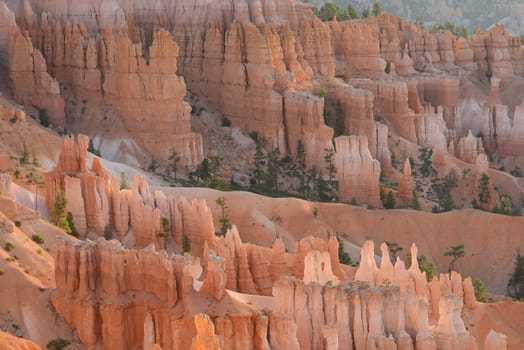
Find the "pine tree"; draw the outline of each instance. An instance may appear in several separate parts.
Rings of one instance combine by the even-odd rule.
[[[178,163],[180,162],[181,158],[180,153],[175,150],[177,149],[173,148],[172,149],[171,154],[168,159],[170,161],[168,169],[169,171],[173,171],[174,175],[174,180],[176,183],[177,179]]]
[[[396,205],[393,192],[391,191],[389,191],[386,197],[386,199],[384,203],[384,208],[387,209],[394,209]]]
[[[333,176],[337,171],[334,160],[335,150],[332,148],[328,148],[324,149],[324,160],[326,164],[326,169],[328,172],[328,179],[330,186],[333,186]]]
[[[373,16],[379,16],[382,12],[382,7],[380,3],[377,2],[373,4],[373,11],[372,9]]]
[[[121,172],[120,175],[120,189],[129,189],[129,183],[127,175],[125,172]]]
[[[190,254],[192,253],[192,249],[191,246],[190,241],[187,235],[183,235],[183,241],[182,248],[184,253],[188,253]]]
[[[356,10],[353,6],[352,4],[349,4],[346,11],[347,15],[346,15],[348,19],[356,19],[358,18],[358,14]]]
[[[480,205],[480,206],[483,210],[485,205],[486,204],[490,201],[491,195],[489,189],[489,183],[490,179],[488,175],[484,172],[481,177],[478,189],[479,193],[478,194]]]
[[[51,212],[51,217],[52,223],[56,226],[60,227],[63,231],[69,234],[71,233],[71,229],[68,222],[67,217],[67,199],[64,191],[60,190],[56,193],[55,203]]]
[[[451,272],[457,260],[465,256],[464,244],[460,244],[462,245],[451,246],[448,251],[444,252],[444,256],[452,256],[453,258],[449,265],[448,269],[448,273],[452,273]]]

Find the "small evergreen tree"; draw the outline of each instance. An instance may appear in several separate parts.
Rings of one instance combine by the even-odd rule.
[[[515,256],[514,254],[514,259],[515,267],[514,271],[510,276],[507,286],[507,295],[518,300],[524,300],[524,256],[520,254],[520,249],[517,249]]]
[[[181,159],[180,153],[175,150],[177,149],[173,148],[172,147],[171,154],[168,159],[170,163],[169,162],[168,170],[173,172],[175,182],[177,181],[177,177],[178,165]]]
[[[462,245],[458,245],[449,247],[449,250],[444,253],[444,256],[449,256],[453,257],[453,258],[449,265],[448,269],[448,273],[451,273],[457,260],[465,256],[464,244],[460,244]]]
[[[476,300],[480,302],[488,302],[489,300],[488,296],[486,295],[487,291],[487,289],[484,283],[481,279],[477,278],[472,279],[472,283]]]
[[[152,158],[150,163],[148,167],[148,171],[153,172],[153,173],[157,171],[159,165],[158,164],[154,158]]]
[[[49,119],[48,114],[46,109],[42,108],[40,108],[39,111],[39,120],[41,125],[45,127],[49,127],[50,123],[49,124]]]
[[[398,255],[403,249],[403,247],[398,244],[399,243],[386,241],[385,244],[387,245],[390,256],[391,262],[394,264]]]
[[[187,235],[184,234],[183,237],[183,241],[182,248],[184,253],[187,253],[191,254],[192,252],[192,250],[191,246],[190,241]]]
[[[228,208],[226,197],[220,196],[215,201],[217,205],[221,208],[221,216],[219,220],[220,224],[221,224],[221,228],[219,232],[218,231],[219,235],[225,235],[228,229],[231,229],[232,226],[229,218],[226,214],[226,211]]]
[[[396,205],[394,195],[392,191],[389,191],[386,197],[386,199],[384,203],[384,208],[387,209],[394,209]]]
[[[485,209],[485,205],[490,201],[491,196],[489,188],[489,183],[490,179],[488,175],[485,173],[483,173],[480,180],[478,190],[478,196],[481,209]]]
[[[64,191],[58,190],[56,196],[55,203],[51,211],[51,217],[52,223],[60,228],[65,232],[69,234],[71,233],[71,229],[68,222],[67,217],[67,199]]]
[[[352,4],[349,4],[346,11],[346,15],[347,19],[356,19],[358,18],[358,14],[356,10]]]
[[[344,249],[344,243],[342,239],[340,237],[338,231],[336,234],[336,238],[339,244],[338,249],[338,254],[339,262],[346,265],[353,265],[353,262],[350,256]]]
[[[382,12],[382,7],[380,3],[376,2],[373,4],[373,8],[372,10],[373,16],[379,16]]]
[[[129,189],[129,183],[127,175],[125,172],[121,172],[120,175],[120,189]]]
[[[326,169],[328,173],[328,180],[330,185],[333,186],[333,176],[337,171],[334,160],[335,150],[332,148],[328,148],[324,149],[324,160],[326,165]]]
[[[417,261],[419,265],[421,271],[426,273],[426,281],[431,282],[436,274],[436,270],[434,266],[425,255],[420,255],[417,257]],[[411,253],[407,253],[407,267],[409,268],[411,264]]]
[[[369,18],[371,14],[370,9],[367,7],[363,9],[361,17],[364,19],[367,18]]]
[[[67,221],[69,226],[71,230],[70,234],[75,237],[79,237],[78,231],[77,230],[74,224],[73,217],[72,213],[69,210],[67,213]]]
[[[415,188],[414,190],[413,188],[412,208],[415,210],[420,210],[421,208],[419,200],[418,193]]]

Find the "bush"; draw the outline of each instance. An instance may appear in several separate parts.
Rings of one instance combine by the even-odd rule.
[[[12,251],[15,247],[13,243],[9,242],[7,242],[4,247],[4,249],[8,252]]]
[[[49,122],[49,118],[47,112],[47,110],[43,108],[39,109],[39,120],[41,125],[45,127],[49,127],[50,123]]]
[[[62,350],[69,345],[70,345],[70,341],[61,338],[57,338],[57,339],[52,340],[46,345],[47,349],[52,350]]]
[[[15,226],[18,227],[22,226],[21,225],[21,221],[17,220],[15,222]]]
[[[3,269],[0,269],[0,276],[2,276],[5,272]]]
[[[483,281],[478,278],[476,278],[472,280],[472,284],[474,288],[474,292],[476,300],[480,302],[488,302],[489,300],[488,296],[486,294],[487,290],[485,285]]]
[[[231,121],[226,117],[225,116],[222,120],[222,127],[230,127],[231,125]]]
[[[183,252],[191,254],[192,250],[191,246],[190,241],[187,235],[183,235]]]
[[[35,243],[42,244],[44,243],[44,238],[39,234],[33,234],[32,237],[32,239]]]

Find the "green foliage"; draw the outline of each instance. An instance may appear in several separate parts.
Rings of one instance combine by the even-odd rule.
[[[363,9],[362,12],[361,18],[366,19],[364,18],[369,18],[371,14],[370,9],[367,7]]]
[[[88,152],[89,152],[99,157],[101,156],[100,152],[99,150],[94,148],[93,140],[90,137],[88,144]]]
[[[417,16],[414,23],[417,27],[424,30],[425,28],[425,22],[423,16]]]
[[[418,193],[416,189],[413,189],[412,202],[412,209],[416,210],[420,210],[421,208],[420,204],[419,199]]]
[[[190,241],[187,235],[183,235],[183,241],[182,248],[184,253],[188,253],[190,254],[192,253],[192,249],[191,246]]]
[[[4,249],[8,252],[12,251],[15,247],[13,243],[9,242],[6,242],[5,246],[4,244]]]
[[[426,273],[426,281],[431,282],[436,274],[436,270],[434,266],[425,255],[420,255],[418,256],[417,257],[417,261],[419,265],[421,271]],[[409,268],[411,264],[411,253],[407,253],[407,267]]]
[[[171,231],[171,227],[169,219],[165,217],[162,217],[160,220],[160,225],[162,229],[160,232],[157,232],[157,236],[159,237],[163,237],[167,236],[170,232]]]
[[[391,262],[394,264],[398,255],[403,249],[403,247],[398,244],[399,243],[386,241],[385,244],[387,245],[390,256]]]
[[[35,243],[39,244],[43,244],[44,242],[44,238],[39,234],[34,234],[32,235],[32,239]]]
[[[469,36],[469,32],[466,27],[462,26],[456,26],[452,23],[448,21],[447,21],[443,24],[437,24],[432,27],[430,31],[432,34],[448,31],[452,32],[455,36],[460,37],[462,37],[468,39],[470,35]]]
[[[377,2],[376,1],[373,5],[373,7],[372,12],[373,16],[378,16],[383,12],[381,4]]]
[[[388,61],[387,60],[386,65],[384,70],[386,74],[390,74],[391,68],[390,62]]]
[[[522,172],[521,168],[517,165],[514,169],[510,171],[510,173],[512,176],[521,178],[522,176]]]
[[[258,132],[254,131],[250,132],[248,134],[250,137],[257,145],[261,143],[262,140],[260,138]]]
[[[125,172],[121,172],[120,175],[120,189],[129,189],[129,183],[127,175]]]
[[[74,224],[73,217],[72,213],[69,210],[67,213],[67,221],[71,231],[69,234],[75,237],[79,237],[78,231],[77,230]]]
[[[338,256],[340,263],[347,265],[353,265],[353,262],[350,256],[344,249],[344,243],[343,241],[340,237],[338,232],[337,231],[336,238],[339,244],[338,249]]]
[[[66,212],[67,204],[67,199],[64,191],[58,190],[56,193],[55,203],[51,211],[51,220],[54,225],[60,227],[65,233],[71,234],[71,229],[68,222],[67,217],[67,210]]]
[[[40,108],[39,111],[39,120],[41,125],[45,127],[49,127],[50,123],[49,122],[49,117],[46,109],[42,108]]]
[[[331,21],[335,18],[340,19],[341,13],[342,15],[340,8],[334,3],[328,2],[318,9],[314,10],[318,18],[324,22]]]
[[[172,147],[171,154],[168,159],[169,160],[168,169],[168,173],[173,172],[174,174],[174,178],[175,182],[177,181],[177,177],[178,165],[181,159],[180,153],[175,150],[177,149],[173,148]]]
[[[219,196],[215,201],[217,205],[221,208],[221,216],[219,219],[219,221],[221,225],[221,229],[217,233],[217,235],[222,236],[226,235],[227,230],[232,228],[231,224],[230,219],[227,215],[226,210],[229,208],[227,204],[227,200],[224,196]]]
[[[328,148],[324,149],[324,160],[326,165],[326,169],[328,173],[329,179],[329,183],[332,187],[333,185],[333,178],[334,174],[336,174],[337,170],[334,162],[335,150],[332,148]]]
[[[524,300],[524,256],[520,252],[518,248],[514,256],[515,269],[511,275],[507,285],[507,295],[515,299],[520,300]]]
[[[449,256],[453,257],[453,258],[449,265],[448,270],[448,274],[449,272],[450,274],[454,267],[454,265],[458,259],[464,257],[465,255],[464,244],[459,244],[461,245],[457,245],[449,247],[449,250],[444,253],[444,256]]]
[[[16,227],[20,227],[21,225],[21,221],[17,220],[15,220],[15,222],[14,222]]]
[[[419,150],[419,158],[422,162],[422,164],[420,168],[420,172],[423,177],[428,177],[434,173],[436,172],[432,166],[432,161],[431,159],[433,154],[433,150],[426,147],[424,147]]]
[[[438,202],[437,206],[433,207],[433,213],[440,213],[450,211],[455,208],[455,204],[452,197],[451,193],[451,189],[457,186],[457,180],[455,175],[453,173],[449,174],[443,179],[437,181],[432,184],[431,189],[436,193]]]
[[[481,209],[484,209],[484,207],[489,201],[491,197],[491,194],[489,188],[489,183],[490,179],[488,175],[485,173],[483,173],[480,180],[478,190],[478,196],[480,204]]]
[[[226,117],[225,116],[222,120],[222,127],[230,127],[231,125],[231,121]]]
[[[389,191],[383,204],[385,209],[394,209],[396,205],[394,195],[392,191]]]
[[[484,283],[481,279],[477,278],[472,279],[472,283],[476,300],[480,302],[487,302],[490,300],[489,299],[486,293],[487,293],[487,289]]]
[[[352,4],[349,4],[346,10],[345,15],[346,19],[350,19],[348,20],[354,19],[358,19],[358,14],[356,10],[353,6]]]
[[[104,239],[107,240],[111,240],[113,237],[113,233],[110,225],[106,225],[104,228]]]
[[[507,194],[503,194],[501,195],[500,196],[500,201],[492,210],[493,213],[498,214],[506,215],[519,216],[521,215],[521,209],[514,206],[513,202],[510,196],[506,195]]]
[[[20,156],[19,161],[20,165],[25,166],[29,165],[30,163],[30,155],[25,143],[23,145],[23,149],[21,157]]]
[[[317,207],[313,207],[313,215],[315,218],[318,217],[319,212],[319,208]]]
[[[152,158],[147,170],[154,173],[158,169],[159,165],[155,159],[153,158]]]
[[[48,342],[46,346],[48,350],[62,350],[64,349],[69,345],[72,343],[68,340],[67,340],[60,338],[56,338],[58,339],[54,339]]]

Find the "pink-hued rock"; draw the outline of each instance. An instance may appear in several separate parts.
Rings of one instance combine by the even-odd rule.
[[[225,267],[225,259],[218,256],[212,251],[210,251],[207,259],[206,272],[206,276],[204,280],[203,284],[200,290],[207,293],[212,296],[219,301],[223,298],[226,292],[225,289],[226,282]]]
[[[355,199],[358,204],[368,204],[377,207],[381,206],[379,191],[380,164],[377,160],[373,159],[369,151],[367,137],[363,136],[343,136],[335,138],[335,145],[336,151],[335,158],[335,162],[337,169],[337,176],[339,183],[339,199],[346,202]]]
[[[504,334],[498,333],[492,330],[490,330],[490,331],[486,337],[484,344],[484,350],[503,350],[507,349],[507,338]]]
[[[53,126],[65,127],[65,103],[60,94],[59,82],[48,73],[45,59],[40,51],[34,47],[30,37],[20,29],[17,25],[14,13],[10,11],[6,3],[2,2],[0,6],[0,64],[6,69],[8,86],[11,88],[14,99],[23,105],[45,109],[48,115],[49,121]]]
[[[215,334],[215,328],[213,323],[210,319],[208,315],[204,314],[199,314],[194,316],[194,321],[197,334],[193,341],[191,345],[191,350],[219,350],[221,349],[218,338]]]
[[[414,187],[413,182],[411,176],[411,166],[409,158],[407,158],[404,163],[403,172],[402,178],[399,185],[399,190],[398,194],[401,201],[403,203],[406,205],[410,205],[413,200],[413,195]]]

